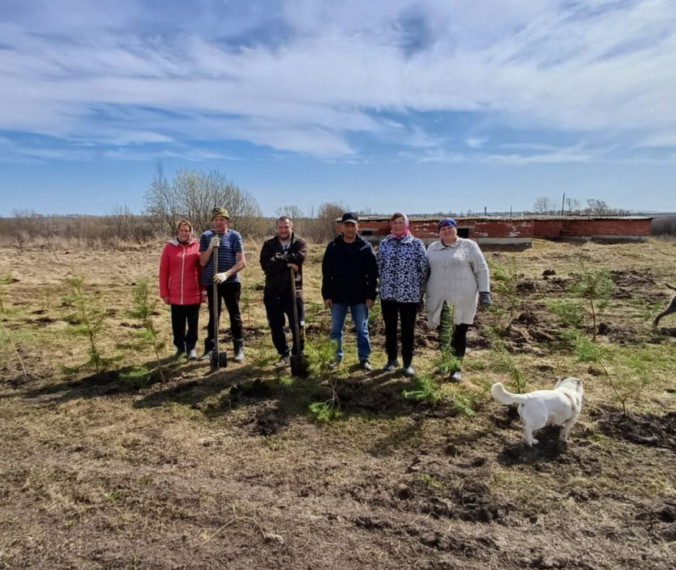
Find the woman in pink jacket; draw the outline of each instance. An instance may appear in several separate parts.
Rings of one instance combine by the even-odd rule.
[[[171,315],[174,344],[177,350],[175,359],[187,353],[189,361],[197,359],[196,346],[198,331],[199,310],[203,295],[200,289],[200,261],[199,242],[193,238],[191,222],[182,219],[177,225],[177,236],[166,244],[162,253],[159,271],[160,296],[166,304],[171,305]]]

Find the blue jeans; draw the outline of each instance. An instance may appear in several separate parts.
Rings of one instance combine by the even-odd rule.
[[[371,350],[368,326],[368,319],[369,311],[364,302],[351,304],[334,302],[331,308],[332,326],[331,325],[330,339],[337,342],[336,353],[336,358],[341,361],[344,353],[342,344],[343,336],[343,330],[348,310],[350,310],[352,321],[356,327],[358,357],[360,361],[368,360],[370,356]]]

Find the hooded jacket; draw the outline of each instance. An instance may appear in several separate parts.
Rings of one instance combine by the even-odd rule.
[[[200,282],[200,259],[199,242],[193,239],[186,246],[174,239],[166,244],[162,253],[159,270],[159,285],[161,298],[169,297],[171,305],[189,305],[200,304],[201,300]]]
[[[322,296],[324,300],[329,299],[338,303],[363,303],[368,299],[375,300],[377,296],[377,278],[378,274],[375,254],[371,245],[357,234],[356,239],[353,243],[345,243],[342,234],[327,246],[322,263]]]

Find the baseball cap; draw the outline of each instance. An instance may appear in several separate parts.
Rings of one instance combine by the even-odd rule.
[[[348,212],[344,213],[341,219],[341,223],[353,223],[357,224],[359,221],[358,215],[355,213],[351,212]]]

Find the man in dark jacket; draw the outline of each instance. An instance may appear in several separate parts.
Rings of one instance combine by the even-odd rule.
[[[260,255],[260,263],[265,275],[264,303],[274,345],[279,355],[278,364],[285,365],[289,363],[289,349],[284,328],[286,314],[293,336],[292,354],[298,354],[297,346],[302,354],[304,341],[302,331],[304,324],[304,305],[302,297],[302,267],[307,254],[306,241],[293,234],[293,222],[289,217],[283,216],[276,221],[276,235],[264,242]],[[296,328],[294,320],[292,280],[296,291],[296,304],[300,337],[296,339]]]
[[[322,263],[322,295],[326,307],[331,309],[332,323],[330,337],[336,344],[336,364],[340,363],[343,357],[342,339],[344,325],[348,309],[356,329],[358,356],[362,369],[370,371],[372,367],[369,361],[371,350],[368,326],[368,316],[377,296],[377,268],[376,259],[372,246],[358,234],[358,217],[355,213],[347,212],[342,216],[341,223],[342,233],[328,245]]]

